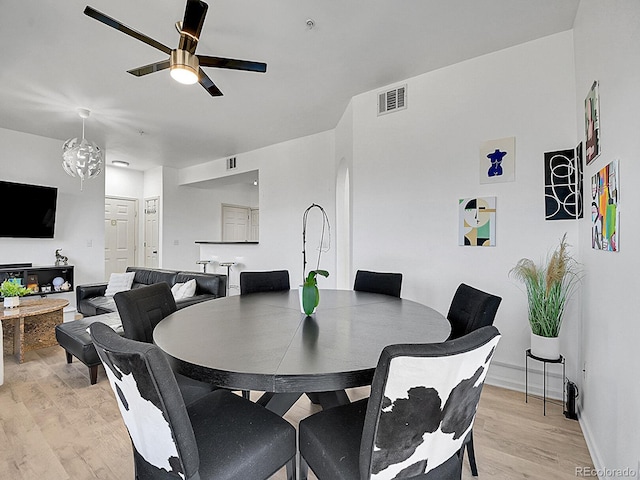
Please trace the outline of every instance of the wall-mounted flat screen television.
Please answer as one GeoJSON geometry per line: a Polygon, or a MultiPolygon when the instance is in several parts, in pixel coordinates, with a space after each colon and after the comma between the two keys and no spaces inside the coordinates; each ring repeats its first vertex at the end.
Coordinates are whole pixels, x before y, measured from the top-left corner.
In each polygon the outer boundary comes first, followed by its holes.
{"type": "Polygon", "coordinates": [[[4,206],[1,211],[0,220],[0,237],[31,238],[53,238],[55,225],[57,200],[57,188],[53,187],[0,181],[0,201],[4,206]]]}

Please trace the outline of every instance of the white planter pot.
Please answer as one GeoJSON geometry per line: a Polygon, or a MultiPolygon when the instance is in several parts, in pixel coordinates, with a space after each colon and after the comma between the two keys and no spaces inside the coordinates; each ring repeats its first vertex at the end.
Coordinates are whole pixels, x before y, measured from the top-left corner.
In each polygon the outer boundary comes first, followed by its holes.
{"type": "Polygon", "coordinates": [[[559,337],[545,337],[536,335],[531,332],[531,353],[536,357],[549,360],[557,360],[560,356],[560,346],[559,337]]]}
{"type": "Polygon", "coordinates": [[[14,297],[5,297],[4,300],[4,308],[11,308],[18,307],[20,304],[20,299],[19,295],[14,297]]]}

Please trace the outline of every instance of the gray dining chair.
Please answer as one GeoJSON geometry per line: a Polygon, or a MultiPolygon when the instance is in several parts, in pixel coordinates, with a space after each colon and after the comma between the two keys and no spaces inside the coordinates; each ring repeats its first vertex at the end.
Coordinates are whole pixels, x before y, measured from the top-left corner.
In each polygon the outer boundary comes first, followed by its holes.
{"type": "Polygon", "coordinates": [[[288,270],[276,270],[274,271],[246,271],[240,273],[240,293],[243,295],[254,293],[265,292],[289,290],[290,286],[289,274],[288,270]]]}
{"type": "MultiPolygon", "coordinates": [[[[461,337],[479,328],[493,324],[498,308],[501,302],[501,297],[496,296],[477,289],[466,284],[462,283],[457,289],[451,303],[447,318],[451,326],[451,331],[449,340],[461,337]]],[[[473,438],[473,433],[471,430],[466,444],[466,448],[469,460],[470,468],[473,476],[478,476],[477,462],[476,462],[473,438]]]]}
{"type": "Polygon", "coordinates": [[[287,480],[296,479],[296,435],[294,427],[279,416],[227,390],[219,389],[211,392],[186,406],[164,353],[155,345],[123,338],[106,325],[96,322],[89,327],[91,336],[110,383],[132,443],[136,480],[172,479],[211,480],[264,480],[286,465],[287,480]]]}
{"type": "MultiPolygon", "coordinates": [[[[167,316],[177,311],[177,306],[169,285],[163,281],[155,284],[126,291],[115,293],[114,298],[122,324],[125,337],[139,342],[153,343],[153,331],[157,324],[167,316]]],[[[187,404],[210,392],[215,388],[208,383],[199,381],[177,373],[174,374],[179,387],[187,404]]],[[[249,394],[243,392],[244,397],[248,398],[249,394]]]]}
{"type": "Polygon", "coordinates": [[[402,282],[402,273],[396,273],[378,272],[363,270],[358,270],[355,277],[353,290],[390,295],[391,296],[400,297],[402,282]]]}
{"type": "Polygon", "coordinates": [[[484,380],[500,337],[498,330],[490,325],[457,339],[435,344],[403,344],[386,346],[382,351],[374,374],[370,397],[350,404],[322,411],[303,419],[299,424],[300,478],[306,480],[309,467],[320,480],[411,479],[440,480],[461,480],[464,442],[473,425],[484,380]]]}

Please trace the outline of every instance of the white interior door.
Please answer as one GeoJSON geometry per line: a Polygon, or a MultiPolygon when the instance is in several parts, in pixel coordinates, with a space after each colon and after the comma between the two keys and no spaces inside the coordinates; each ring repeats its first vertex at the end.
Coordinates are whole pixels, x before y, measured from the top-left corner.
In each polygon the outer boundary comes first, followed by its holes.
{"type": "Polygon", "coordinates": [[[136,243],[137,221],[137,200],[112,197],[105,197],[105,278],[108,279],[111,273],[125,272],[127,266],[136,265],[136,243]]]}
{"type": "Polygon", "coordinates": [[[153,268],[157,268],[159,263],[159,220],[159,197],[145,199],[145,239],[144,243],[145,251],[145,267],[153,268]]]}
{"type": "Polygon", "coordinates": [[[249,207],[227,205],[223,204],[222,207],[222,241],[231,242],[244,242],[248,240],[249,231],[249,227],[251,219],[251,213],[249,207]]]}

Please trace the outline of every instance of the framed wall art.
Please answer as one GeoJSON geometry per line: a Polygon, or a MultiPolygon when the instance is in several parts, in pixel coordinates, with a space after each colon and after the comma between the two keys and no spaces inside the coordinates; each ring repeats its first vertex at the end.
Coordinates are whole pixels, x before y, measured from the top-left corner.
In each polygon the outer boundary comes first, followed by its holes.
{"type": "Polygon", "coordinates": [[[479,178],[481,184],[508,182],[515,180],[515,136],[505,138],[487,141],[481,144],[480,148],[479,163],[479,178]]]}
{"type": "Polygon", "coordinates": [[[611,251],[619,251],[619,181],[618,160],[614,160],[594,175],[591,180],[592,207],[592,249],[611,251]]]}
{"type": "Polygon", "coordinates": [[[544,153],[545,184],[545,220],[561,220],[583,218],[583,180],[582,157],[582,142],[575,149],[571,149],[544,153]]]}
{"type": "Polygon", "coordinates": [[[586,137],[585,148],[585,154],[586,164],[590,165],[600,154],[601,147],[600,142],[600,118],[598,81],[595,81],[592,86],[585,100],[585,133],[586,137]]]}
{"type": "Polygon", "coordinates": [[[495,246],[496,242],[495,226],[496,222],[496,197],[479,197],[475,198],[459,199],[459,246],[481,246],[483,247],[495,246]]]}

